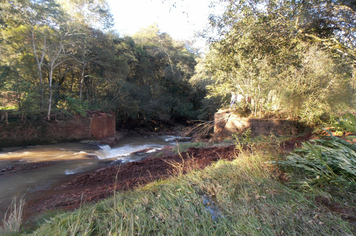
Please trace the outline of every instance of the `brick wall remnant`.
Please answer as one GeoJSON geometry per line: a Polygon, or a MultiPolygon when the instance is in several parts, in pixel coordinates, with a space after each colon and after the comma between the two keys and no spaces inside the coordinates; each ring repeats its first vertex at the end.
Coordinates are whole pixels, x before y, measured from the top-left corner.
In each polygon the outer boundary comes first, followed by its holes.
{"type": "Polygon", "coordinates": [[[49,122],[44,120],[30,121],[24,123],[20,121],[9,122],[9,125],[2,121],[0,124],[0,148],[3,147],[19,146],[32,145],[45,144],[86,140],[97,140],[114,136],[116,132],[115,117],[115,113],[96,113],[92,114],[88,117],[84,117],[77,115],[61,120],[52,120],[49,122]]]}

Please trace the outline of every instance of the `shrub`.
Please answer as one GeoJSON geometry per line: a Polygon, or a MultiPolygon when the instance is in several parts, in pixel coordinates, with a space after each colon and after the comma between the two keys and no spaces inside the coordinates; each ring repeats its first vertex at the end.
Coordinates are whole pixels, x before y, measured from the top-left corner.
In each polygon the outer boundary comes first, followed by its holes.
{"type": "Polygon", "coordinates": [[[307,176],[307,182],[314,184],[340,184],[338,183],[354,184],[356,179],[356,146],[352,143],[348,142],[329,133],[330,136],[324,138],[303,143],[303,147],[294,151],[285,158],[287,160],[274,162],[287,167],[297,168],[306,172],[307,176]]]}

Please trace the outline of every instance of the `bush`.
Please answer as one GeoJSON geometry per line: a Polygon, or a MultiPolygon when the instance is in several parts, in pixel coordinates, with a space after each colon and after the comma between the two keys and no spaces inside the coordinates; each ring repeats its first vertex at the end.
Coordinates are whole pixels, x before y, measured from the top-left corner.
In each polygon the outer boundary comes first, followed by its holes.
{"type": "Polygon", "coordinates": [[[296,150],[285,158],[287,160],[275,162],[280,165],[305,171],[307,175],[307,182],[311,184],[317,184],[321,185],[328,184],[348,184],[346,185],[354,184],[356,179],[356,145],[334,136],[330,132],[330,136],[324,138],[303,143],[303,147],[296,150]]]}

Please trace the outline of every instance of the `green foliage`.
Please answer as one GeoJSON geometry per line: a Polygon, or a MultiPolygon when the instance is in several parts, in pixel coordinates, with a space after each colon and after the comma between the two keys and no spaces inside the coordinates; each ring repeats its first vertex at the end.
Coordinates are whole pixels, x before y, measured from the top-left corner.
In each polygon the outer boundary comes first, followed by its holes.
{"type": "Polygon", "coordinates": [[[251,135],[251,129],[247,129],[247,130],[242,133],[243,134],[238,134],[236,133],[232,135],[235,140],[235,144],[237,149],[241,151],[242,151],[244,147],[248,147],[251,148],[251,140],[252,142],[251,135]]]}
{"type": "MultiPolygon", "coordinates": [[[[202,171],[193,171],[186,175],[150,183],[133,191],[118,191],[113,197],[92,205],[83,205],[78,211],[59,214],[48,219],[29,235],[76,235],[80,234],[97,235],[221,235],[343,235],[352,234],[352,224],[345,219],[338,213],[327,211],[315,201],[313,195],[297,191],[282,184],[275,178],[275,169],[270,167],[266,162],[270,158],[259,153],[252,154],[246,153],[240,153],[236,159],[230,162],[221,160],[202,171]]],[[[346,193],[340,205],[347,203],[351,207],[355,206],[354,202],[346,200],[354,196],[350,193],[346,193]]]]}
{"type": "MultiPolygon", "coordinates": [[[[2,25],[0,29],[0,51],[2,55],[0,59],[0,91],[9,94],[15,94],[13,102],[20,111],[30,113],[47,110],[48,120],[52,111],[70,109],[73,113],[84,114],[86,109],[115,110],[119,119],[124,122],[129,118],[137,123],[142,123],[152,120],[159,120],[168,121],[172,119],[181,120],[196,117],[200,102],[200,97],[196,100],[196,93],[189,81],[194,72],[195,60],[195,55],[186,49],[184,42],[175,41],[168,34],[160,33],[156,24],[138,32],[133,38],[129,37],[120,38],[116,33],[108,30],[113,22],[106,1],[29,1],[23,1],[1,2],[0,8],[2,25]]],[[[2,106],[9,106],[14,104],[2,104],[2,106]]]]}
{"type": "Polygon", "coordinates": [[[196,116],[197,104],[201,101],[196,99],[196,92],[189,82],[190,77],[193,75],[194,67],[196,63],[194,54],[188,52],[182,42],[174,41],[169,35],[160,33],[156,25],[152,25],[146,29],[143,29],[135,34],[133,38],[125,38],[117,42],[118,54],[127,64],[128,73],[123,78],[120,83],[113,92],[116,95],[112,105],[117,108],[117,113],[122,121],[129,119],[135,120],[143,123],[152,120],[157,120],[168,121],[172,119],[188,119],[196,116]]]}
{"type": "Polygon", "coordinates": [[[349,113],[347,113],[341,118],[337,119],[335,124],[333,125],[340,131],[345,131],[349,132],[356,133],[356,118],[353,114],[349,113]]]}
{"type": "Polygon", "coordinates": [[[201,100],[201,103],[199,111],[198,119],[201,120],[212,120],[214,119],[214,115],[222,105],[222,98],[220,97],[211,97],[209,98],[205,98],[201,100]]]}
{"type": "Polygon", "coordinates": [[[67,98],[66,96],[66,100],[68,104],[67,110],[68,109],[76,114],[78,114],[84,116],[86,115],[86,111],[88,110],[88,105],[84,102],[78,99],[73,98],[68,96],[67,98]]]}
{"type": "Polygon", "coordinates": [[[175,152],[177,154],[181,152],[185,152],[186,151],[191,147],[197,148],[206,147],[207,145],[206,143],[202,142],[189,142],[187,143],[180,143],[172,149],[174,153],[175,152]]]}
{"type": "Polygon", "coordinates": [[[332,136],[330,132],[330,136],[323,139],[313,140],[304,143],[302,148],[296,150],[285,158],[287,160],[275,162],[278,164],[287,167],[300,169],[308,173],[306,181],[311,184],[325,185],[326,184],[346,184],[346,186],[355,184],[356,176],[356,162],[355,158],[356,154],[356,145],[348,142],[337,137],[332,136]]]}
{"type": "MultiPolygon", "coordinates": [[[[262,112],[283,112],[307,122],[316,123],[325,112],[336,112],[341,106],[350,108],[353,104],[352,75],[352,57],[340,56],[338,51],[327,46],[324,40],[319,41],[311,40],[306,35],[305,27],[318,28],[323,32],[324,37],[334,37],[332,29],[327,36],[320,25],[308,24],[308,20],[316,23],[318,16],[332,21],[331,17],[326,14],[322,13],[323,3],[328,1],[318,1],[313,4],[306,3],[299,1],[268,1],[261,0],[252,2],[248,1],[228,1],[226,9],[222,17],[211,17],[211,25],[217,29],[220,35],[211,45],[210,49],[201,65],[207,72],[200,77],[211,78],[214,82],[207,86],[209,92],[208,97],[222,97],[226,105],[231,91],[239,93],[251,98],[251,103],[244,104],[256,115],[262,112]],[[266,7],[256,8],[254,4],[259,4],[266,7]],[[322,15],[319,15],[312,11],[316,11],[322,15]]],[[[351,26],[343,28],[345,32],[351,30],[351,26]]],[[[341,17],[335,13],[335,17],[341,17]]]]}

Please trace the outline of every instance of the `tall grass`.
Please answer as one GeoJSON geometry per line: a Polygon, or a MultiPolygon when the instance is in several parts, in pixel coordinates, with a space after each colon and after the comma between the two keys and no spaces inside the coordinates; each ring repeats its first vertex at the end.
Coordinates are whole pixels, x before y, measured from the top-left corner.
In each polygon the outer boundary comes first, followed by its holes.
{"type": "Polygon", "coordinates": [[[225,146],[234,145],[234,143],[232,139],[226,139],[219,142],[185,142],[177,143],[177,145],[172,148],[172,151],[177,154],[187,151],[190,147],[198,148],[211,147],[221,147],[225,146]]]}
{"type": "Polygon", "coordinates": [[[313,140],[303,143],[302,148],[296,150],[288,156],[287,155],[286,160],[276,162],[279,164],[291,168],[303,170],[306,174],[306,181],[310,184],[317,184],[321,185],[330,184],[340,184],[355,185],[356,175],[356,145],[353,144],[334,136],[333,137],[330,132],[331,137],[324,137],[323,139],[313,140]]]}
{"type": "Polygon", "coordinates": [[[17,198],[14,198],[11,204],[7,210],[5,214],[4,219],[2,219],[3,226],[0,229],[0,235],[8,235],[16,233],[20,231],[22,220],[23,209],[25,202],[26,201],[22,198],[21,197],[18,201],[17,198]]]}
{"type": "Polygon", "coordinates": [[[269,155],[263,150],[256,150],[252,153],[247,151],[241,152],[239,156],[231,162],[222,160],[202,171],[194,170],[187,175],[183,175],[163,181],[158,181],[134,190],[123,192],[117,192],[116,196],[96,204],[82,207],[79,211],[59,215],[47,220],[47,223],[41,225],[32,235],[352,235],[352,226],[338,215],[332,213],[325,208],[316,204],[313,199],[304,192],[295,191],[277,181],[275,166],[271,165],[269,161],[275,158],[275,153],[269,155]],[[215,210],[219,213],[214,216],[207,205],[213,205],[215,210]]]}

